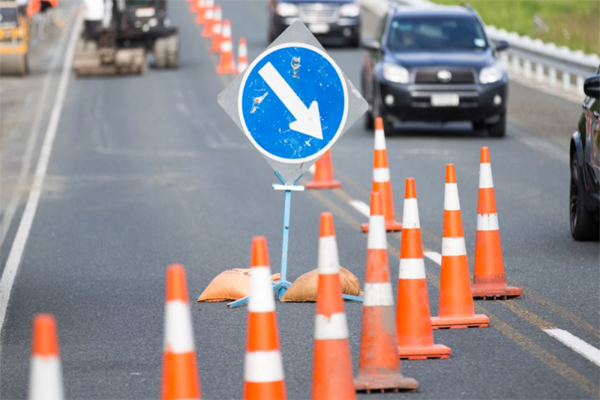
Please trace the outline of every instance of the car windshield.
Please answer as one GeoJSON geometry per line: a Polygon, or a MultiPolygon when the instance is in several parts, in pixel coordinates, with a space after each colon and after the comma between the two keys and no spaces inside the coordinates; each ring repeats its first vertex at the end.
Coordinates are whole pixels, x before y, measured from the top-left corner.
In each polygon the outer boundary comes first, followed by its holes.
{"type": "Polygon", "coordinates": [[[17,24],[17,8],[0,8],[0,26],[9,27],[18,25],[17,24]]]}
{"type": "Polygon", "coordinates": [[[483,50],[487,48],[487,42],[481,25],[473,18],[421,18],[411,19],[399,18],[392,21],[387,41],[387,47],[392,51],[423,51],[472,50],[483,50]]]}

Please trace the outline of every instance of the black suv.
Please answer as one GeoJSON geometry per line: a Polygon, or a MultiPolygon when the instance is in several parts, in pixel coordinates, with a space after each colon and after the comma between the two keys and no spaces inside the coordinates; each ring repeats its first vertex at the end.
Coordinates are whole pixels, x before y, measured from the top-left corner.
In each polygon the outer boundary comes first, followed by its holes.
{"type": "Polygon", "coordinates": [[[305,23],[311,32],[322,42],[339,43],[345,43],[357,48],[360,43],[361,9],[358,0],[269,0],[269,41],[271,42],[278,36],[293,22],[298,19],[305,23]]]}
{"type": "Polygon", "coordinates": [[[499,137],[504,136],[506,127],[507,75],[497,58],[496,52],[508,48],[508,42],[502,41],[492,44],[485,33],[484,26],[478,14],[470,7],[448,6],[438,6],[426,8],[400,7],[391,10],[382,21],[377,39],[363,40],[363,47],[368,50],[362,69],[362,91],[369,104],[365,127],[372,129],[373,117],[382,116],[386,130],[391,130],[396,122],[408,121],[442,122],[459,121],[470,121],[475,129],[488,129],[489,135],[499,137]]]}
{"type": "Polygon", "coordinates": [[[573,238],[577,240],[598,240],[600,235],[600,222],[599,218],[600,210],[600,66],[595,75],[587,79],[584,84],[584,91],[587,96],[583,103],[583,111],[579,121],[577,130],[573,133],[570,145],[571,180],[570,187],[570,225],[573,238]]]}

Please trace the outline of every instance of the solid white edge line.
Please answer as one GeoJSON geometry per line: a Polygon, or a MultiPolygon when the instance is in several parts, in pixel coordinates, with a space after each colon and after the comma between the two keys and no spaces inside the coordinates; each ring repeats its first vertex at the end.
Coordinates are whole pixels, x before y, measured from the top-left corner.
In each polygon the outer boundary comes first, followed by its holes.
{"type": "Polygon", "coordinates": [[[78,35],[81,30],[82,14],[79,14],[72,28],[71,35],[66,52],[61,75],[53,108],[51,113],[34,176],[33,184],[14,240],[0,280],[0,334],[3,327],[11,292],[29,235],[39,202],[48,165],[61,114],[65,99],[71,70],[74,51],[78,35]]]}
{"type": "Polygon", "coordinates": [[[423,253],[425,257],[429,259],[435,263],[439,265],[441,265],[442,257],[440,253],[432,251],[427,251],[423,253]]]}
{"type": "Polygon", "coordinates": [[[545,332],[595,364],[600,367],[600,350],[591,345],[567,331],[560,329],[552,328],[554,329],[544,329],[545,332]]]}
{"type": "Polygon", "coordinates": [[[365,203],[361,201],[357,200],[351,200],[350,199],[349,204],[362,214],[365,216],[369,217],[370,215],[370,207],[365,203]]]}

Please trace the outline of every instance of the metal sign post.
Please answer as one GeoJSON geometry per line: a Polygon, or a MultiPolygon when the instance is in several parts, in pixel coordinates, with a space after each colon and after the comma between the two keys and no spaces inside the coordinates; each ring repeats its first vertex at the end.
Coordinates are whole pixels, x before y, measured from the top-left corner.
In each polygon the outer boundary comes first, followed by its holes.
{"type": "MultiPolygon", "coordinates": [[[[340,138],[342,134],[367,110],[367,103],[302,22],[296,21],[253,62],[244,73],[232,82],[218,97],[219,103],[272,167],[281,183],[273,185],[274,190],[285,190],[281,274],[281,279],[273,284],[279,299],[291,284],[286,280],[290,221],[291,192],[305,190],[296,184],[306,170],[340,138]]],[[[234,307],[245,303],[248,299],[241,299],[228,305],[234,307]]],[[[349,295],[348,299],[361,301],[359,297],[349,295]]]]}

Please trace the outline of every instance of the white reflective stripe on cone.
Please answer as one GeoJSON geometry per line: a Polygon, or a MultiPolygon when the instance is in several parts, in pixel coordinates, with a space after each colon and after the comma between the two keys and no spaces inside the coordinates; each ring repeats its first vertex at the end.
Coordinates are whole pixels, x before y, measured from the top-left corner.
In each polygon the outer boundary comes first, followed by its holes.
{"type": "Polygon", "coordinates": [[[220,34],[221,32],[221,25],[222,24],[218,23],[213,26],[213,33],[216,34],[220,34]]]}
{"type": "Polygon", "coordinates": [[[399,273],[399,279],[426,279],[425,272],[424,261],[422,258],[412,259],[405,258],[400,260],[399,273]]]}
{"type": "Polygon", "coordinates": [[[492,231],[499,230],[498,216],[495,212],[494,214],[477,214],[477,230],[482,231],[492,231]]]}
{"type": "Polygon", "coordinates": [[[47,357],[33,356],[31,360],[29,386],[29,399],[34,400],[50,399],[55,400],[61,400],[64,398],[62,378],[61,365],[60,359],[56,356],[47,357]]]}
{"type": "Polygon", "coordinates": [[[376,182],[386,182],[390,181],[390,176],[389,169],[387,168],[375,168],[373,171],[373,181],[376,182]]]}
{"type": "Polygon", "coordinates": [[[212,8],[207,8],[205,12],[205,19],[210,20],[212,20],[214,14],[212,8]]]}
{"type": "Polygon", "coordinates": [[[188,353],[194,351],[194,345],[193,332],[191,322],[191,312],[188,304],[180,300],[166,301],[165,320],[165,326],[164,349],[176,354],[183,353],[188,353]]]}
{"type": "Polygon", "coordinates": [[[345,339],[349,338],[346,316],[344,312],[340,313],[332,313],[329,317],[319,314],[316,315],[315,320],[315,329],[314,338],[317,340],[330,340],[345,339]]]}
{"type": "Polygon", "coordinates": [[[380,249],[387,250],[387,242],[385,224],[385,220],[383,215],[374,215],[369,217],[368,247],[368,249],[380,249]]]}
{"type": "Polygon", "coordinates": [[[279,350],[275,350],[271,351],[261,351],[247,352],[245,356],[244,377],[244,381],[249,382],[261,383],[282,381],[284,378],[284,373],[282,363],[281,354],[279,350]]]}
{"type": "Polygon", "coordinates": [[[418,210],[418,206],[417,199],[413,198],[404,200],[403,211],[403,230],[410,229],[415,229],[420,228],[420,224],[418,210]]]}
{"type": "Polygon", "coordinates": [[[247,48],[244,44],[244,46],[240,46],[238,51],[238,55],[241,56],[247,56],[247,48]]]}
{"type": "Polygon", "coordinates": [[[465,241],[463,237],[458,237],[448,238],[444,237],[442,240],[442,256],[462,256],[467,254],[466,251],[465,241]]]}
{"type": "Polygon", "coordinates": [[[459,199],[457,184],[455,183],[446,183],[445,185],[444,208],[444,210],[449,211],[455,211],[460,210],[460,206],[459,199]]]}
{"type": "Polygon", "coordinates": [[[248,304],[248,312],[275,312],[275,306],[274,293],[272,284],[270,268],[265,266],[260,267],[251,267],[250,294],[248,304]]]}
{"type": "Polygon", "coordinates": [[[481,163],[480,166],[479,189],[486,188],[493,188],[493,180],[492,175],[491,164],[487,163],[481,163]]]}
{"type": "Polygon", "coordinates": [[[221,51],[224,52],[232,52],[232,43],[228,40],[223,42],[222,41],[221,47],[221,51]]]}
{"type": "MultiPolygon", "coordinates": [[[[228,39],[231,38],[231,28],[230,24],[223,24],[223,37],[228,39]]],[[[230,44],[231,46],[231,43],[232,42],[228,41],[230,44]]]]}
{"type": "Polygon", "coordinates": [[[394,302],[392,288],[391,283],[387,282],[382,283],[365,283],[364,289],[363,306],[393,306],[394,302]]]}
{"type": "Polygon", "coordinates": [[[375,130],[375,144],[374,146],[375,150],[386,150],[385,134],[383,130],[375,130]]]}
{"type": "Polygon", "coordinates": [[[323,275],[332,274],[339,274],[340,270],[339,265],[339,259],[337,245],[336,241],[335,236],[330,236],[326,237],[319,237],[318,264],[318,273],[323,275]]]}

